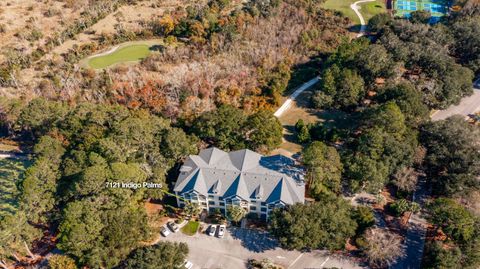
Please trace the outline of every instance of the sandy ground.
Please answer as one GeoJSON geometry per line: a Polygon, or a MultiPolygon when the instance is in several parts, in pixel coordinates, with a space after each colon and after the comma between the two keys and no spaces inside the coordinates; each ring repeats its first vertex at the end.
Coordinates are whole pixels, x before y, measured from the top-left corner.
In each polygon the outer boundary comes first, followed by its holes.
{"type": "MultiPolygon", "coordinates": [[[[61,31],[65,26],[65,24],[79,17],[83,9],[81,8],[74,9],[66,7],[61,1],[57,1],[49,0],[45,1],[29,0],[2,0],[0,3],[0,25],[4,25],[5,29],[5,33],[0,33],[0,49],[7,47],[19,48],[28,52],[35,48],[40,44],[43,44],[45,37],[49,36],[56,32],[61,31]],[[37,41],[31,42],[22,37],[22,35],[27,35],[31,30],[36,28],[43,33],[43,38],[37,41]],[[52,11],[53,16],[45,16],[48,10],[52,11]]],[[[0,61],[4,60],[3,56],[0,56],[0,61]]]]}

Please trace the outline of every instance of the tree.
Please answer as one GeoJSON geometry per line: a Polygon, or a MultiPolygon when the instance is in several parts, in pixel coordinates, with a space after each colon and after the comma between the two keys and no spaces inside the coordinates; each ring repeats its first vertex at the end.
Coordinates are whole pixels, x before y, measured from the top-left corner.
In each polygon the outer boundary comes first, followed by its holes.
{"type": "Polygon", "coordinates": [[[304,144],[302,143],[306,143],[310,142],[311,138],[309,128],[307,125],[303,125],[298,132],[297,137],[298,142],[304,144]]]}
{"type": "Polygon", "coordinates": [[[243,207],[235,205],[230,205],[228,206],[227,207],[227,218],[234,222],[238,223],[239,222],[245,217],[247,212],[246,211],[243,207]]]}
{"type": "Polygon", "coordinates": [[[415,89],[414,85],[410,83],[404,82],[394,86],[388,87],[382,92],[378,95],[377,100],[382,103],[386,102],[391,101],[395,102],[405,117],[406,124],[411,127],[417,127],[428,119],[429,114],[429,110],[427,106],[423,103],[423,99],[421,91],[415,89]]]}
{"type": "Polygon", "coordinates": [[[162,151],[167,158],[172,159],[172,161],[176,161],[189,155],[197,152],[197,148],[195,143],[197,142],[198,138],[193,137],[186,134],[183,130],[176,128],[172,128],[167,130],[166,130],[163,136],[162,143],[162,151]]]}
{"type": "Polygon", "coordinates": [[[466,193],[471,189],[476,189],[480,188],[480,181],[477,180],[480,175],[480,142],[480,129],[465,122],[463,117],[455,116],[445,120],[429,123],[422,129],[421,138],[422,143],[427,150],[427,154],[425,158],[426,171],[428,176],[432,181],[435,193],[449,195],[466,193]]]}
{"type": "Polygon", "coordinates": [[[158,244],[138,249],[131,253],[124,263],[125,265],[124,269],[182,269],[188,254],[188,246],[184,243],[159,242],[158,244]]]}
{"type": "Polygon", "coordinates": [[[40,139],[39,143],[35,146],[34,151],[37,157],[33,165],[26,170],[24,179],[21,183],[21,201],[28,213],[29,220],[35,223],[46,222],[50,216],[50,211],[54,208],[57,183],[60,177],[59,167],[65,150],[59,141],[48,136],[45,136],[40,139]]]}
{"type": "Polygon", "coordinates": [[[101,236],[96,240],[101,240],[102,248],[98,249],[92,248],[94,251],[98,251],[102,258],[102,264],[104,264],[106,268],[112,268],[118,265],[121,261],[125,259],[132,249],[136,248],[142,245],[142,243],[150,239],[150,228],[148,225],[148,219],[145,211],[142,207],[138,208],[133,208],[125,206],[121,206],[117,208],[102,213],[102,223],[109,223],[102,230],[101,236]]]}
{"type": "MultiPolygon", "coordinates": [[[[463,19],[456,21],[452,26],[452,32],[455,37],[454,51],[460,58],[462,63],[466,64],[469,67],[477,74],[480,69],[480,21],[477,16],[475,17],[467,17],[463,19]]],[[[478,10],[478,4],[474,4],[471,6],[477,6],[478,10]]],[[[472,3],[475,1],[471,1],[472,3]]]]}
{"type": "Polygon", "coordinates": [[[376,78],[380,77],[385,78],[389,78],[393,75],[394,65],[393,59],[389,53],[382,45],[372,44],[368,48],[363,50],[359,52],[356,56],[355,62],[362,75],[363,78],[367,78],[367,81],[371,83],[375,81],[376,78]]]}
{"type": "Polygon", "coordinates": [[[194,217],[201,213],[201,209],[197,203],[186,202],[184,208],[184,213],[188,216],[192,216],[194,217]]]}
{"type": "Polygon", "coordinates": [[[407,192],[412,192],[416,189],[418,178],[418,176],[412,167],[404,167],[400,169],[393,175],[394,178],[392,182],[399,190],[407,192]]]}
{"type": "Polygon", "coordinates": [[[246,136],[247,143],[251,149],[258,150],[264,148],[269,151],[274,149],[279,146],[282,142],[282,136],[283,128],[280,122],[271,112],[265,111],[260,111],[253,114],[247,118],[245,129],[244,131],[246,136]]]}
{"type": "Polygon", "coordinates": [[[323,78],[317,91],[312,98],[313,103],[318,108],[329,108],[332,104],[335,108],[344,109],[348,109],[357,106],[360,101],[363,97],[365,93],[364,82],[363,78],[359,75],[357,71],[347,68],[340,69],[339,65],[335,64],[323,71],[322,76],[323,78]]]}
{"type": "Polygon", "coordinates": [[[321,142],[315,141],[303,150],[302,155],[303,161],[307,168],[307,176],[309,183],[309,189],[311,196],[317,199],[322,196],[331,192],[338,193],[341,188],[341,175],[343,170],[343,166],[341,161],[340,156],[335,148],[328,146],[321,142]]]}
{"type": "Polygon", "coordinates": [[[245,139],[242,130],[246,122],[246,118],[242,111],[231,106],[223,105],[216,110],[211,112],[208,112],[200,116],[195,122],[192,127],[193,132],[199,137],[203,139],[211,142],[218,147],[222,149],[240,149],[245,147],[245,139]]]}
{"type": "Polygon", "coordinates": [[[424,260],[424,264],[425,268],[432,269],[457,269],[464,268],[464,265],[462,263],[462,253],[460,249],[456,246],[452,248],[448,248],[443,247],[442,243],[437,241],[427,242],[425,248],[424,260]]]}
{"type": "Polygon", "coordinates": [[[404,251],[402,247],[401,241],[401,237],[387,230],[379,228],[372,228],[367,230],[365,234],[365,238],[367,242],[366,247],[364,251],[371,266],[380,267],[389,267],[396,259],[402,255],[404,251]]]}
{"type": "Polygon", "coordinates": [[[368,26],[369,30],[373,32],[377,32],[383,29],[386,25],[392,21],[392,20],[391,16],[387,13],[379,13],[381,14],[377,14],[371,18],[368,22],[368,26]]]}
{"type": "Polygon", "coordinates": [[[419,211],[420,207],[417,203],[413,202],[410,202],[404,199],[399,199],[390,205],[390,209],[398,216],[400,216],[404,214],[406,212],[411,212],[415,213],[415,212],[419,211]]]}
{"type": "Polygon", "coordinates": [[[19,259],[18,255],[28,255],[33,259],[30,249],[33,242],[42,237],[42,231],[28,223],[27,216],[23,210],[19,210],[13,214],[7,214],[0,218],[0,261],[8,260],[13,257],[18,261],[19,259]]]}
{"type": "Polygon", "coordinates": [[[77,267],[74,260],[68,256],[56,254],[51,256],[48,260],[48,268],[51,269],[77,269],[77,267]]]}
{"type": "Polygon", "coordinates": [[[376,192],[383,187],[388,180],[390,176],[402,167],[411,165],[417,145],[416,133],[405,125],[405,118],[397,105],[392,102],[388,102],[379,106],[367,110],[363,113],[362,130],[361,136],[350,144],[351,151],[347,151],[345,165],[345,174],[349,180],[352,190],[366,189],[367,191],[376,192]]]}
{"type": "Polygon", "coordinates": [[[347,239],[354,235],[357,225],[351,215],[351,206],[343,198],[329,197],[321,200],[321,201],[309,204],[297,204],[288,206],[284,209],[277,208],[272,213],[270,217],[270,230],[273,236],[276,237],[284,248],[301,250],[306,249],[321,249],[325,248],[331,250],[342,249],[345,245],[347,239]]]}
{"type": "Polygon", "coordinates": [[[25,109],[23,109],[18,120],[20,125],[27,130],[31,130],[37,137],[42,135],[49,131],[54,127],[56,123],[64,117],[68,111],[67,107],[64,103],[58,102],[48,101],[42,98],[38,98],[31,101],[25,109]]]}
{"type": "Polygon", "coordinates": [[[360,206],[356,207],[353,213],[353,217],[357,224],[358,225],[356,233],[357,235],[362,234],[368,228],[374,225],[375,223],[375,218],[373,210],[368,207],[364,206],[360,206]]]}
{"type": "Polygon", "coordinates": [[[467,242],[475,236],[476,222],[474,215],[452,199],[444,198],[437,198],[428,207],[431,213],[429,219],[434,224],[450,237],[459,242],[467,242]]]}
{"type": "Polygon", "coordinates": [[[87,201],[83,200],[70,203],[64,211],[62,221],[59,228],[59,239],[58,248],[73,256],[78,260],[80,264],[88,264],[94,266],[102,266],[101,254],[102,245],[100,240],[102,231],[105,225],[102,221],[101,216],[101,211],[95,203],[91,201],[87,201]]]}
{"type": "Polygon", "coordinates": [[[337,81],[337,92],[334,100],[336,107],[342,109],[349,108],[357,106],[362,98],[363,98],[365,93],[364,82],[363,78],[355,71],[348,69],[343,69],[337,81]]]}
{"type": "Polygon", "coordinates": [[[425,23],[423,24],[429,23],[432,15],[431,14],[429,11],[419,10],[418,10],[411,13],[410,21],[414,23],[425,23]]]}

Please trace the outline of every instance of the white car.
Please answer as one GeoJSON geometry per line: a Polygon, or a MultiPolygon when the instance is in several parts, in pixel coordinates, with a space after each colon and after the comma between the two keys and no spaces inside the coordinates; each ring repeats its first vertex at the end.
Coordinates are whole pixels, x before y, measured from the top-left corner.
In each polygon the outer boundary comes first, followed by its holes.
{"type": "Polygon", "coordinates": [[[179,231],[179,227],[175,222],[171,221],[169,222],[167,223],[169,224],[167,224],[170,229],[175,233],[179,231]]]}
{"type": "Polygon", "coordinates": [[[164,237],[167,237],[170,233],[170,231],[165,225],[161,227],[160,232],[164,237]]]}
{"type": "Polygon", "coordinates": [[[210,236],[214,236],[217,229],[217,225],[210,225],[208,232],[209,237],[210,236]]]}
{"type": "Polygon", "coordinates": [[[220,225],[218,231],[218,236],[219,238],[223,238],[225,233],[226,227],[225,225],[220,225]]]}
{"type": "Polygon", "coordinates": [[[184,266],[186,269],[192,269],[193,267],[193,263],[187,260],[186,259],[184,266]]]}

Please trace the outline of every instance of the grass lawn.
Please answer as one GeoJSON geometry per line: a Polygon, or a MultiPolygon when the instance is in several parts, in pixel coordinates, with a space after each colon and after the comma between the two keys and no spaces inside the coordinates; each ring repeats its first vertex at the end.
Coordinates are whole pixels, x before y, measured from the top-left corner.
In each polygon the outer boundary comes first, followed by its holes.
{"type": "MultiPolygon", "coordinates": [[[[355,24],[360,24],[360,21],[358,17],[355,13],[350,7],[350,5],[359,0],[328,0],[324,3],[323,7],[327,9],[335,10],[340,12],[351,19],[355,24]]],[[[383,0],[376,0],[375,2],[371,2],[360,4],[361,9],[359,10],[367,22],[371,17],[377,14],[384,12],[386,12],[386,8],[385,4],[383,0]]]]}
{"type": "Polygon", "coordinates": [[[22,161],[10,159],[0,159],[0,218],[6,214],[14,213],[18,206],[17,201],[18,190],[16,185],[23,175],[23,174],[30,163],[29,161],[22,161]]]}
{"type": "Polygon", "coordinates": [[[197,233],[197,232],[199,228],[200,223],[197,221],[189,221],[185,226],[181,228],[181,231],[185,234],[191,236],[192,236],[197,233]]]}
{"type": "Polygon", "coordinates": [[[151,53],[150,46],[145,44],[133,44],[135,45],[130,45],[119,48],[113,52],[109,54],[90,58],[88,62],[89,66],[95,69],[102,69],[118,63],[131,62],[139,61],[147,57],[151,53]]]}

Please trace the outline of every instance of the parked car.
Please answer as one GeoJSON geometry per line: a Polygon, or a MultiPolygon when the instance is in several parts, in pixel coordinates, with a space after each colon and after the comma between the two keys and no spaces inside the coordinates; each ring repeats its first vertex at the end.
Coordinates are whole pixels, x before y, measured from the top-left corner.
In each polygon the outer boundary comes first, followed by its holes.
{"type": "Polygon", "coordinates": [[[208,232],[209,237],[210,236],[214,236],[217,229],[217,225],[210,225],[208,232]]]}
{"type": "Polygon", "coordinates": [[[185,262],[184,266],[186,269],[190,269],[193,268],[193,263],[187,260],[185,260],[185,262]]]}
{"type": "Polygon", "coordinates": [[[169,222],[167,223],[169,224],[167,224],[170,229],[175,233],[179,231],[179,227],[175,222],[171,221],[169,222]]]}
{"type": "Polygon", "coordinates": [[[218,236],[219,238],[223,238],[225,233],[226,226],[224,225],[220,225],[218,231],[218,236]]]}
{"type": "Polygon", "coordinates": [[[165,225],[161,227],[160,232],[164,237],[167,237],[170,233],[170,231],[165,225]]]}

